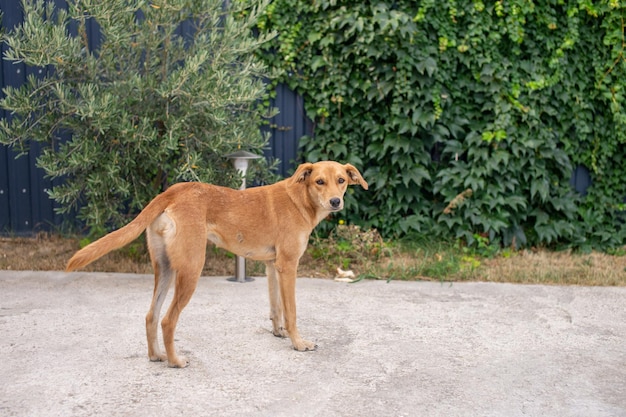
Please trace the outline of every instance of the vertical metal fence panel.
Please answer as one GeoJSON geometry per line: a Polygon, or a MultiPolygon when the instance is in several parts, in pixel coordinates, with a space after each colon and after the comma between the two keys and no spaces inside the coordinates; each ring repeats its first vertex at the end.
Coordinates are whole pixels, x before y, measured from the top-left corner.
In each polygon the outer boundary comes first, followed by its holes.
{"type": "Polygon", "coordinates": [[[584,166],[578,165],[575,169],[570,180],[570,185],[579,193],[584,196],[587,194],[587,190],[592,184],[590,173],[588,169],[584,166]]]}
{"type": "MultiPolygon", "coordinates": [[[[7,151],[6,147],[0,146],[0,233],[10,230],[10,220],[9,193],[7,161],[7,151]]],[[[0,112],[0,117],[4,117],[4,113],[0,112]]]]}
{"type": "Polygon", "coordinates": [[[279,114],[272,118],[268,131],[270,132],[269,150],[265,152],[265,157],[280,159],[280,164],[277,171],[283,176],[289,176],[297,163],[298,149],[298,142],[301,137],[307,135],[312,135],[313,129],[312,123],[306,116],[304,110],[303,98],[293,92],[286,85],[282,84],[277,86],[276,97],[271,104],[280,110],[279,114]]]}
{"type": "MultiPolygon", "coordinates": [[[[8,175],[9,175],[7,163],[8,157],[8,151],[6,147],[0,145],[0,233],[10,229],[10,212],[8,175]]],[[[0,117],[5,117],[4,111],[0,111],[0,117]]],[[[2,83],[4,79],[0,78],[0,83],[2,83]]]]}
{"type": "MultiPolygon", "coordinates": [[[[16,159],[16,154],[13,150],[7,149],[5,162],[7,177],[7,189],[9,213],[8,220],[1,222],[7,224],[11,231],[17,233],[25,232],[32,228],[30,192],[30,175],[29,171],[30,163],[28,158],[22,158],[16,159]]],[[[2,59],[3,87],[18,87],[24,83],[26,74],[25,64],[15,64],[2,59]]],[[[2,23],[3,29],[9,29],[19,24],[23,18],[18,1],[11,4],[5,1],[2,5],[2,23]]],[[[6,46],[2,44],[2,55],[6,51],[6,46]]],[[[4,117],[9,119],[12,115],[4,113],[4,117]]]]}
{"type": "MultiPolygon", "coordinates": [[[[0,233],[9,229],[10,221],[8,175],[8,169],[7,162],[8,156],[6,147],[0,145],[0,233]]],[[[4,77],[4,72],[0,64],[0,88],[4,88],[5,84],[4,77]]],[[[4,10],[8,0],[0,0],[0,10],[4,10]]],[[[6,112],[0,108],[0,118],[4,118],[6,112]]],[[[5,49],[4,45],[0,45],[0,54],[3,54],[5,49]]],[[[0,24],[1,28],[5,28],[4,17],[0,24]]],[[[0,90],[0,96],[1,98],[3,93],[0,90]]]]}

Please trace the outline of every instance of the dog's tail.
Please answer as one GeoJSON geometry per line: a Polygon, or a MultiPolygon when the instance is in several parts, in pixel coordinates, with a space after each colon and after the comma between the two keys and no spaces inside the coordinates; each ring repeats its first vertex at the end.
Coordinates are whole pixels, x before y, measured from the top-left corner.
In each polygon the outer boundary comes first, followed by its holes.
{"type": "Polygon", "coordinates": [[[68,272],[81,268],[89,264],[110,252],[126,245],[136,239],[165,209],[170,203],[169,194],[161,194],[152,200],[141,212],[138,216],[125,226],[115,231],[108,234],[83,248],[74,254],[67,264],[65,270],[68,272]]]}

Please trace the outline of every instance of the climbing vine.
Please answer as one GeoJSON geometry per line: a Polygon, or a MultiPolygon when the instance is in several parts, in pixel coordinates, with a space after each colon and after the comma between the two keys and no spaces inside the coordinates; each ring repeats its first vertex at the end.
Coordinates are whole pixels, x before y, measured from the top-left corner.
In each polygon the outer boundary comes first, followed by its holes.
{"type": "Polygon", "coordinates": [[[286,83],[304,96],[307,115],[316,123],[314,136],[301,139],[302,157],[309,160],[334,159],[362,166],[372,189],[361,193],[344,215],[348,221],[378,228],[386,236],[416,233],[463,239],[471,245],[479,236],[504,245],[567,245],[586,249],[615,247],[625,243],[626,230],[621,218],[626,194],[626,117],[624,90],[626,75],[624,24],[626,1],[589,0],[546,2],[525,0],[416,2],[405,0],[373,2],[324,0],[309,2],[274,0],[261,16],[257,30],[280,33],[260,54],[277,73],[273,81],[286,83]],[[575,167],[587,167],[592,183],[582,194],[572,189],[571,180],[575,167]],[[472,194],[451,210],[445,208],[469,188],[472,194]]]}

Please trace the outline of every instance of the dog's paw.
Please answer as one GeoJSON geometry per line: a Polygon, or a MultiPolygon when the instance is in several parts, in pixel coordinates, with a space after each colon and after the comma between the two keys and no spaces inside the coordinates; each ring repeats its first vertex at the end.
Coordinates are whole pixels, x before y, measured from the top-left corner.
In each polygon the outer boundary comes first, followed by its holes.
{"type": "Polygon", "coordinates": [[[186,357],[180,356],[175,359],[176,360],[170,361],[168,361],[168,366],[172,368],[184,368],[188,366],[189,365],[189,361],[186,357]]]}
{"type": "Polygon", "coordinates": [[[288,336],[287,330],[282,327],[273,330],[272,333],[275,336],[281,338],[287,338],[288,336]]]}
{"type": "Polygon", "coordinates": [[[317,350],[318,346],[317,344],[305,340],[301,340],[298,344],[294,343],[294,350],[301,351],[299,352],[313,351],[317,350]]]}
{"type": "Polygon", "coordinates": [[[160,362],[167,361],[167,355],[166,355],[162,353],[156,353],[158,354],[151,355],[149,356],[149,360],[153,362],[160,362]]]}

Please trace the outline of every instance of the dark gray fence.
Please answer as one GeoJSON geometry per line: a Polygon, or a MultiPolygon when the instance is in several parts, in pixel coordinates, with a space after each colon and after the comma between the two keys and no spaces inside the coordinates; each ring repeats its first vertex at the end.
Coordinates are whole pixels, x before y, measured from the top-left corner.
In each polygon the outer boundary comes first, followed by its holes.
{"type": "MultiPolygon", "coordinates": [[[[0,145],[0,233],[21,235],[54,229],[60,225],[63,219],[54,212],[54,202],[47,196],[47,190],[54,185],[52,181],[46,178],[43,171],[36,167],[36,159],[40,152],[41,144],[33,143],[28,155],[16,159],[16,153],[7,147],[0,145]]],[[[288,175],[294,164],[297,155],[298,139],[304,135],[311,134],[312,125],[304,115],[302,99],[285,86],[278,86],[274,106],[279,108],[280,113],[270,121],[270,126],[265,129],[271,133],[270,148],[265,153],[266,158],[276,158],[280,160],[279,173],[284,176],[288,175]]],[[[3,59],[0,68],[0,89],[8,86],[19,87],[34,70],[22,64],[14,64],[3,59]]],[[[2,29],[10,29],[22,22],[23,16],[19,0],[0,0],[0,9],[3,15],[1,25],[2,29]]],[[[0,118],[12,117],[3,110],[0,110],[0,118]]],[[[92,33],[97,33],[97,29],[93,23],[88,29],[92,33]]],[[[56,4],[62,6],[66,4],[65,0],[55,0],[56,4]]],[[[7,47],[3,44],[1,48],[2,57],[7,47]]],[[[37,75],[41,76],[45,70],[38,70],[37,75]]],[[[90,38],[97,39],[97,35],[90,38]]]]}

